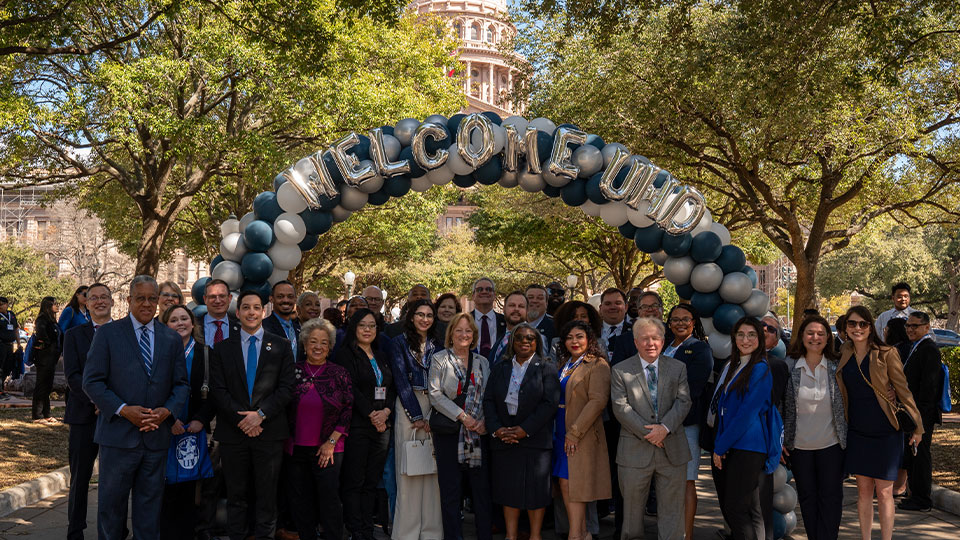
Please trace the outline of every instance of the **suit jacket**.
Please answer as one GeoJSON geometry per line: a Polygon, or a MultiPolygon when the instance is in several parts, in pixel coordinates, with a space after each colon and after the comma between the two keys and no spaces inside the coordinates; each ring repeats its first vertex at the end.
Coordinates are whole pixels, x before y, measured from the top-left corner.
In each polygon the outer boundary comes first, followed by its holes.
{"type": "Polygon", "coordinates": [[[904,372],[908,387],[913,395],[917,408],[924,423],[928,426],[942,421],[942,416],[939,405],[942,386],[941,354],[933,339],[925,338],[914,348],[912,343],[906,345],[904,372]]]}
{"type": "Polygon", "coordinates": [[[39,315],[35,323],[35,329],[34,333],[35,341],[33,353],[31,357],[34,364],[56,364],[59,359],[62,349],[62,333],[57,323],[51,319],[45,313],[39,315]]]}
{"type": "MultiPolygon", "coordinates": [[[[877,394],[877,390],[883,391],[889,384],[893,386],[897,399],[902,403],[917,425],[915,434],[922,434],[924,430],[923,423],[912,394],[908,387],[901,360],[895,348],[885,346],[881,348],[871,344],[869,355],[870,380],[880,406],[886,415],[888,420],[894,428],[899,429],[899,424],[896,418],[895,406],[890,404],[882,395],[877,394]]],[[[848,361],[858,361],[853,357],[855,352],[853,342],[849,340],[841,346],[841,356],[837,369],[837,381],[843,397],[844,409],[849,421],[849,406],[847,392],[842,373],[843,368],[848,361]]],[[[854,430],[856,426],[848,426],[854,430]]]]}
{"type": "Polygon", "coordinates": [[[369,417],[371,412],[389,407],[392,412],[395,405],[396,395],[396,387],[393,381],[393,374],[388,347],[384,348],[384,343],[391,343],[385,338],[376,340],[380,346],[376,348],[374,359],[382,375],[381,386],[386,387],[385,399],[376,400],[375,389],[377,385],[376,376],[369,359],[364,351],[344,343],[333,358],[333,362],[345,368],[350,376],[353,394],[352,418],[351,429],[358,428],[365,428],[374,429],[369,417]]]}
{"type": "Polygon", "coordinates": [[[65,374],[69,391],[67,396],[64,422],[68,424],[87,424],[96,422],[97,418],[95,406],[83,389],[83,373],[89,349],[94,336],[94,329],[92,321],[73,328],[66,332],[64,339],[63,357],[65,374]]]}
{"type": "Polygon", "coordinates": [[[545,314],[536,328],[544,338],[546,343],[550,344],[556,335],[556,330],[554,320],[552,316],[548,314],[545,314]]]}
{"type": "Polygon", "coordinates": [[[194,348],[194,355],[189,376],[190,391],[187,410],[182,416],[178,416],[185,424],[195,420],[200,421],[209,430],[210,425],[216,413],[216,409],[209,393],[211,382],[208,375],[208,393],[205,399],[203,395],[204,373],[204,355],[206,354],[212,372],[212,349],[197,342],[194,348]]]}
{"type": "Polygon", "coordinates": [[[252,440],[274,441],[283,440],[290,436],[286,414],[287,406],[292,398],[295,381],[293,356],[289,341],[279,336],[265,331],[260,348],[252,397],[248,393],[248,386],[240,330],[212,348],[210,393],[216,410],[217,424],[214,434],[216,440],[226,443],[242,443],[251,439],[236,425],[243,419],[237,411],[251,411],[262,410],[267,417],[262,424],[263,432],[252,440]]]}
{"type": "Polygon", "coordinates": [[[153,368],[149,376],[141,358],[138,341],[130,315],[101,326],[94,336],[87,355],[83,373],[83,389],[100,411],[95,432],[95,441],[102,445],[123,448],[133,448],[142,443],[149,450],[166,450],[169,445],[170,429],[174,421],[173,414],[182,409],[189,392],[182,340],[174,330],[154,321],[153,368]],[[173,413],[158,429],[141,433],[138,427],[116,413],[122,404],[154,408],[164,407],[173,413]]]}
{"type": "Polygon", "coordinates": [[[518,444],[507,444],[496,438],[491,439],[491,449],[498,450],[520,447],[537,448],[547,450],[552,449],[553,425],[560,398],[560,385],[556,368],[535,354],[531,359],[520,385],[517,411],[516,415],[510,415],[505,402],[512,375],[513,361],[503,361],[492,367],[484,396],[484,417],[488,433],[492,433],[501,427],[519,426],[527,433],[527,437],[519,440],[518,444]]]}
{"type": "MultiPolygon", "coordinates": [[[[500,313],[494,312],[496,325],[496,335],[494,339],[491,343],[491,350],[495,348],[498,342],[502,339],[506,332],[506,324],[504,316],[500,313]]],[[[477,348],[473,350],[478,353],[481,340],[478,339],[478,343],[477,348]]],[[[472,313],[476,322],[476,315],[477,311],[475,308],[472,313]]],[[[477,325],[479,330],[483,330],[479,322],[477,325]]]]}
{"type": "Polygon", "coordinates": [[[643,438],[650,431],[643,426],[653,424],[662,424],[670,431],[663,442],[665,454],[672,465],[684,465],[692,458],[683,427],[683,422],[691,406],[686,366],[680,361],[662,354],[658,360],[657,395],[657,413],[654,412],[653,403],[648,387],[643,361],[638,354],[613,367],[611,378],[611,396],[614,414],[622,426],[617,454],[617,465],[638,468],[651,466],[657,447],[643,438]]]}
{"type": "MultiPolygon", "coordinates": [[[[271,316],[264,319],[262,325],[265,331],[283,338],[287,337],[281,324],[276,314],[271,314],[271,316]]],[[[305,359],[305,354],[302,341],[300,340],[301,324],[297,318],[291,319],[296,337],[296,343],[297,347],[294,356],[295,362],[305,359]]]]}

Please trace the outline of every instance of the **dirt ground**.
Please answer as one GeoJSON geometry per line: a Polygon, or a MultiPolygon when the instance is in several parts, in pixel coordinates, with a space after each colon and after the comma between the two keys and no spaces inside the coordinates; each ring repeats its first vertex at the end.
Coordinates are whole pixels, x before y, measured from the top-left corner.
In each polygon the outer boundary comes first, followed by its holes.
{"type": "MultiPolygon", "coordinates": [[[[0,491],[64,466],[68,464],[68,426],[64,424],[49,426],[31,423],[31,412],[29,408],[0,408],[0,491]]],[[[54,417],[61,418],[64,412],[63,408],[56,408],[51,411],[54,417]]]]}
{"type": "Polygon", "coordinates": [[[932,442],[933,482],[943,487],[956,491],[960,491],[960,423],[951,422],[936,426],[932,442]]]}

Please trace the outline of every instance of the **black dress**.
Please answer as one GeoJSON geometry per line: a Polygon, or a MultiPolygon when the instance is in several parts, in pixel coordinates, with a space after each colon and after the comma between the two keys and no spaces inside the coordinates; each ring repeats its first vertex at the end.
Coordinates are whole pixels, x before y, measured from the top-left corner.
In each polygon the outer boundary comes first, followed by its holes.
{"type": "Polygon", "coordinates": [[[869,355],[862,363],[852,357],[841,370],[848,397],[848,431],[845,469],[848,474],[865,476],[883,480],[896,480],[903,449],[903,434],[893,427],[880,405],[873,389],[863,378],[871,379],[869,355]],[[859,362],[864,375],[856,368],[859,362]]]}

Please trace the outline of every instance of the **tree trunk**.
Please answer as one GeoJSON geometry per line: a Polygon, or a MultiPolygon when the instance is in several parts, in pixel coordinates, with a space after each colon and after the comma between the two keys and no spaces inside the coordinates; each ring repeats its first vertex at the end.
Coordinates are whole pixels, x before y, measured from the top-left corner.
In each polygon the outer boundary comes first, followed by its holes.
{"type": "Polygon", "coordinates": [[[793,261],[797,271],[796,290],[794,297],[794,303],[792,307],[792,326],[791,330],[795,334],[798,330],[803,318],[803,313],[805,309],[815,306],[816,292],[815,285],[816,261],[810,262],[806,258],[803,258],[793,261]]]}
{"type": "Polygon", "coordinates": [[[948,290],[947,305],[947,315],[946,328],[955,331],[960,331],[960,300],[960,286],[957,285],[960,283],[960,263],[949,260],[944,263],[946,272],[949,277],[947,281],[948,290]]]}
{"type": "Polygon", "coordinates": [[[142,226],[142,235],[137,248],[137,254],[136,275],[148,275],[156,277],[158,273],[164,244],[172,224],[172,220],[159,217],[157,212],[151,210],[143,211],[142,226]]]}

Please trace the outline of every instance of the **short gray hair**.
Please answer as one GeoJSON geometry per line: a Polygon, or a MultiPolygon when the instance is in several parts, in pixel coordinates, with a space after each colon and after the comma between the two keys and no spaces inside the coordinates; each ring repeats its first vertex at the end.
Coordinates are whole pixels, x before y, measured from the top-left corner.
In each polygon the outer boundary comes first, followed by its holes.
{"type": "Polygon", "coordinates": [[[653,327],[657,329],[661,337],[665,337],[665,327],[663,321],[657,318],[651,317],[640,317],[633,323],[632,330],[635,341],[638,337],[641,329],[648,327],[653,327]]]}
{"type": "Polygon", "coordinates": [[[159,287],[157,282],[152,276],[146,275],[138,275],[133,278],[130,284],[129,291],[130,296],[133,296],[134,292],[134,288],[138,285],[143,284],[147,284],[151,285],[156,292],[159,292],[159,287]]]}
{"type": "Polygon", "coordinates": [[[316,298],[319,302],[319,296],[316,292],[310,291],[305,291],[301,293],[297,299],[297,304],[298,306],[302,304],[305,299],[312,297],[316,298]]]}
{"type": "Polygon", "coordinates": [[[313,318],[302,324],[300,334],[301,340],[305,340],[313,332],[319,330],[327,332],[329,338],[331,350],[336,341],[336,329],[330,321],[322,318],[313,318]]]}
{"type": "Polygon", "coordinates": [[[494,281],[490,278],[488,277],[480,277],[474,282],[472,287],[472,291],[475,291],[478,284],[482,281],[486,281],[490,282],[494,289],[495,292],[496,290],[496,285],[494,281]]]}

